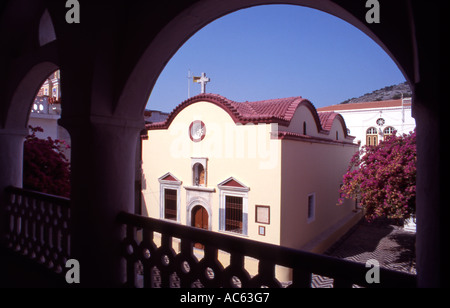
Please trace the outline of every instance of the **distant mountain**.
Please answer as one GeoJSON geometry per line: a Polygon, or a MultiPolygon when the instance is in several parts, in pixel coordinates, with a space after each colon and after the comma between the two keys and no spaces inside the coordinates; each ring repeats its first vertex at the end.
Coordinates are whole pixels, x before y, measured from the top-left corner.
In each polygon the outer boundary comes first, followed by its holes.
{"type": "Polygon", "coordinates": [[[400,99],[403,93],[404,98],[412,96],[412,92],[407,82],[395,85],[387,86],[381,89],[376,90],[370,93],[367,93],[361,96],[356,98],[352,98],[342,102],[339,104],[347,104],[364,102],[381,101],[395,99],[400,99]]]}

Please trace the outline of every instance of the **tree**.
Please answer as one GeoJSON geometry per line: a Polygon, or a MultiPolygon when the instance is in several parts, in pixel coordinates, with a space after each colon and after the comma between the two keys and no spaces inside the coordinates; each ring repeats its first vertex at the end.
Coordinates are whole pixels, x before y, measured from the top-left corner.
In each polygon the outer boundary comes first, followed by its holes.
{"type": "Polygon", "coordinates": [[[23,184],[24,188],[34,190],[45,193],[66,197],[70,197],[70,163],[62,151],[70,147],[63,140],[53,140],[50,136],[46,139],[41,139],[36,136],[36,132],[43,132],[43,128],[29,126],[31,134],[26,137],[24,144],[23,177],[23,184]]]}
{"type": "Polygon", "coordinates": [[[378,217],[382,217],[398,219],[406,219],[415,213],[416,185],[416,163],[417,159],[416,150],[416,131],[408,133],[408,135],[396,136],[396,132],[391,136],[387,136],[386,140],[381,142],[376,146],[365,146],[353,156],[347,172],[343,177],[343,184],[341,187],[341,197],[338,204],[342,204],[344,198],[358,198],[365,211],[365,216],[367,220],[371,221],[378,217]]]}

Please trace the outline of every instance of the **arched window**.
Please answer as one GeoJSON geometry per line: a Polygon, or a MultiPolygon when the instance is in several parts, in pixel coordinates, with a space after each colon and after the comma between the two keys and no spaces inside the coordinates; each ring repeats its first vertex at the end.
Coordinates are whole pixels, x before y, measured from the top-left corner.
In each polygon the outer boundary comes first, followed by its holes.
{"type": "Polygon", "coordinates": [[[306,123],[304,120],[303,125],[303,135],[306,135],[307,133],[306,123]]]}
{"type": "Polygon", "coordinates": [[[195,163],[193,167],[193,184],[196,186],[204,186],[205,184],[205,171],[203,165],[199,163],[195,163]]]}
{"type": "Polygon", "coordinates": [[[377,132],[376,128],[372,127],[368,129],[367,132],[368,136],[370,134],[377,134],[377,132]]]}
{"type": "Polygon", "coordinates": [[[370,146],[374,146],[378,145],[378,138],[377,129],[374,127],[370,127],[366,132],[366,145],[370,146]]]}
{"type": "Polygon", "coordinates": [[[383,132],[385,136],[390,136],[394,135],[395,128],[390,126],[388,127],[386,127],[383,132]]]}

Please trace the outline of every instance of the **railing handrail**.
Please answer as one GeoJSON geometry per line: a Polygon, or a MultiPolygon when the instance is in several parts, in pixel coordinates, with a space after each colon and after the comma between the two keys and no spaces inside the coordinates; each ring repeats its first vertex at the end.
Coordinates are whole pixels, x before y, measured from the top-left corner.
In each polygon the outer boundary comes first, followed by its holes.
{"type": "Polygon", "coordinates": [[[70,208],[71,200],[67,198],[43,193],[16,187],[10,186],[4,189],[6,194],[5,206],[2,210],[5,216],[4,224],[0,233],[0,242],[7,248],[19,253],[23,256],[42,264],[58,273],[62,273],[66,262],[70,255],[70,208]]]}
{"type": "Polygon", "coordinates": [[[117,216],[120,223],[131,225],[137,228],[141,228],[150,230],[173,237],[188,240],[217,248],[224,251],[235,253],[266,261],[283,266],[333,278],[338,278],[361,286],[370,287],[416,287],[416,276],[411,274],[380,268],[381,284],[368,284],[365,278],[368,270],[364,264],[353,262],[346,260],[285,247],[261,242],[230,235],[182,225],[175,223],[128,213],[122,212],[117,216]]]}
{"type": "Polygon", "coordinates": [[[70,198],[44,193],[28,189],[16,187],[14,186],[9,186],[5,188],[6,193],[11,193],[19,195],[38,199],[44,201],[53,203],[66,207],[70,207],[70,202],[71,202],[70,198]]]}
{"type": "MultiPolygon", "coordinates": [[[[236,256],[248,256],[259,260],[265,264],[275,264],[293,269],[294,273],[294,285],[296,280],[295,275],[308,275],[315,274],[335,279],[335,286],[350,286],[354,284],[367,287],[416,287],[416,275],[380,268],[380,284],[369,284],[366,280],[366,275],[369,269],[363,264],[327,256],[261,242],[224,233],[210,231],[152,218],[124,212],[120,212],[117,217],[119,223],[127,225],[127,237],[131,240],[129,231],[133,229],[142,229],[148,231],[161,233],[166,239],[171,237],[194,243],[200,243],[205,245],[205,252],[211,249],[218,249],[236,256]]],[[[26,189],[11,186],[6,188],[7,194],[29,197],[63,207],[65,212],[70,213],[70,199],[38,192],[26,189]]],[[[10,230],[11,241],[12,246],[20,244],[23,239],[27,243],[28,255],[34,248],[32,239],[22,232],[22,224],[28,224],[29,229],[32,217],[20,218],[20,211],[10,209],[13,220],[13,226],[10,230]]],[[[46,261],[55,263],[64,264],[63,260],[69,250],[70,244],[67,237],[69,230],[67,226],[61,226],[52,225],[54,235],[48,238],[53,242],[53,247],[60,246],[62,254],[46,261]],[[61,243],[54,242],[60,237],[54,232],[59,232],[64,239],[61,243]]],[[[36,237],[49,236],[50,226],[44,226],[43,229],[35,227],[36,237]]],[[[45,242],[39,252],[38,256],[51,248],[45,242]]],[[[53,211],[48,215],[55,215],[53,211]]],[[[23,206],[18,202],[19,207],[23,206]]]]}

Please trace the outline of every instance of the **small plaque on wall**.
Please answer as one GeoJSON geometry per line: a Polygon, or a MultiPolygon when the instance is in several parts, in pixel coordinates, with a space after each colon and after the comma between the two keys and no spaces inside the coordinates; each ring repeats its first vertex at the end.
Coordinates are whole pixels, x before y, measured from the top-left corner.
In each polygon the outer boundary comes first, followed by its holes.
{"type": "Polygon", "coordinates": [[[258,234],[261,235],[265,236],[266,230],[265,226],[259,226],[258,229],[258,234]]]}
{"type": "Polygon", "coordinates": [[[256,213],[255,217],[256,223],[270,224],[270,207],[268,206],[260,205],[256,205],[256,213]]]}

